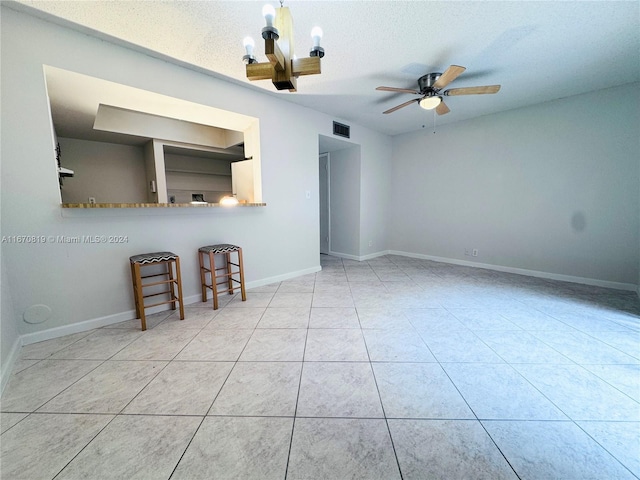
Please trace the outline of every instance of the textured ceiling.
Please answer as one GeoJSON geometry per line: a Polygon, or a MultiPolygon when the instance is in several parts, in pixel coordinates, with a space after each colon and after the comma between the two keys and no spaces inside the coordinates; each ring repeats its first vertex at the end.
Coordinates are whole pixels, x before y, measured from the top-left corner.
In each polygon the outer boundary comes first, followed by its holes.
{"type": "Polygon", "coordinates": [[[434,121],[433,113],[420,109],[416,103],[386,116],[382,111],[411,99],[413,95],[374,91],[380,85],[417,89],[417,78],[428,72],[442,72],[452,63],[468,68],[450,87],[501,84],[503,88],[495,95],[447,97],[446,101],[452,112],[436,118],[439,125],[632,82],[640,81],[640,3],[636,1],[544,1],[540,2],[518,1],[286,1],[294,19],[296,54],[306,56],[311,45],[309,33],[313,26],[320,25],[324,29],[322,75],[299,77],[297,93],[276,92],[270,81],[248,82],[244,74],[242,38],[251,34],[256,41],[256,55],[259,61],[266,61],[259,38],[264,22],[261,13],[263,1],[22,1],[4,4],[64,24],[70,22],[102,36],[114,37],[145,49],[281,97],[288,100],[391,135],[431,127],[434,121]]]}

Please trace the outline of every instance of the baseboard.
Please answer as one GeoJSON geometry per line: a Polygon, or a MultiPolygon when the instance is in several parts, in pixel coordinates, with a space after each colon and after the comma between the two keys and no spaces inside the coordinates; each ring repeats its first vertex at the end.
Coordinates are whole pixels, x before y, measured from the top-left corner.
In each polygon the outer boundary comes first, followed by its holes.
{"type": "Polygon", "coordinates": [[[377,252],[363,256],[359,257],[361,261],[365,261],[380,257],[389,254],[389,251],[380,251],[382,252],[377,252]]]}
{"type": "Polygon", "coordinates": [[[337,252],[329,251],[329,255],[341,258],[357,261],[365,261],[382,256],[386,255],[390,253],[389,251],[385,251],[377,252],[363,256],[359,256],[337,252]]]}
{"type": "MultiPolygon", "coordinates": [[[[78,322],[72,324],[55,327],[31,333],[21,335],[22,345],[27,345],[60,337],[99,328],[113,324],[118,323],[135,318],[135,309],[114,314],[78,322]]],[[[149,314],[158,313],[153,309],[149,309],[149,314]]],[[[162,309],[155,308],[158,311],[162,311],[162,309]]]]}
{"type": "Polygon", "coordinates": [[[400,251],[390,250],[389,254],[434,261],[439,262],[485,269],[509,273],[524,275],[539,278],[569,282],[622,290],[629,291],[636,291],[640,294],[640,287],[634,284],[616,282],[552,273],[525,269],[473,262],[462,260],[400,251]]]}
{"type": "Polygon", "coordinates": [[[249,289],[266,285],[273,283],[280,282],[292,279],[301,276],[321,271],[321,266],[320,265],[306,269],[292,272],[284,274],[266,278],[246,283],[246,288],[249,289]]]}
{"type": "Polygon", "coordinates": [[[20,354],[20,350],[23,344],[20,336],[14,342],[11,349],[6,361],[2,363],[0,374],[0,396],[9,380],[14,367],[15,363],[18,359],[20,354]]]}
{"type": "MultiPolygon", "coordinates": [[[[134,309],[114,314],[87,320],[67,325],[52,328],[32,333],[24,334],[20,337],[21,342],[20,346],[39,342],[107,326],[136,318],[134,309]]],[[[286,280],[310,273],[314,273],[321,270],[321,266],[311,267],[311,268],[255,281],[247,282],[245,286],[248,289],[286,280]]],[[[203,300],[200,293],[183,298],[185,306],[195,303],[199,303],[203,300]]],[[[150,308],[146,310],[147,315],[169,310],[169,305],[163,305],[150,308]]]]}
{"type": "Polygon", "coordinates": [[[361,261],[359,257],[354,255],[337,252],[333,251],[329,251],[329,255],[331,256],[357,261],[361,261]]]}

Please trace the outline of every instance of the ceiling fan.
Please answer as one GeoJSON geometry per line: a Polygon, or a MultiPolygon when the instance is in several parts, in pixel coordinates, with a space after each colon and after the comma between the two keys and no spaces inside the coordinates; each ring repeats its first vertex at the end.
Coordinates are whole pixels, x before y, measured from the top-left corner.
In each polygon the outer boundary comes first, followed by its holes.
{"type": "Polygon", "coordinates": [[[423,108],[429,110],[434,109],[438,115],[443,115],[451,111],[444,102],[442,96],[470,95],[477,94],[492,94],[497,93],[500,89],[500,85],[495,85],[471,87],[449,89],[442,92],[441,90],[449,84],[465,71],[465,67],[455,65],[451,65],[446,69],[444,73],[429,73],[419,78],[418,81],[419,90],[380,86],[375,90],[415,94],[422,97],[413,99],[387,110],[382,114],[389,114],[416,102],[423,108]]]}

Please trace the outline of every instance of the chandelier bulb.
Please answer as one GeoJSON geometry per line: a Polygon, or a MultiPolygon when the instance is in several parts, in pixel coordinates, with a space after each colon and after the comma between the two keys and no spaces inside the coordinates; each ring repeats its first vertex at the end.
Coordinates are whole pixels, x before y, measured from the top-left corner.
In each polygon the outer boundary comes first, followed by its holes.
{"type": "Polygon", "coordinates": [[[248,36],[243,39],[243,45],[245,49],[246,53],[243,57],[244,64],[252,64],[258,62],[253,54],[255,43],[252,37],[248,36]]]}
{"type": "Polygon", "coordinates": [[[273,22],[275,18],[276,12],[274,8],[271,4],[267,4],[262,8],[262,13],[265,19],[267,27],[273,27],[273,22]]]}
{"type": "Polygon", "coordinates": [[[311,35],[313,42],[313,47],[311,48],[310,55],[312,57],[318,57],[322,58],[324,55],[324,49],[320,45],[320,40],[322,39],[323,33],[322,29],[317,26],[311,30],[311,35]]]}
{"type": "Polygon", "coordinates": [[[276,15],[276,11],[274,7],[270,4],[266,4],[262,9],[262,13],[264,17],[266,22],[266,26],[262,30],[262,36],[265,40],[270,39],[279,40],[279,34],[278,29],[274,27],[274,20],[276,15]]]}
{"type": "Polygon", "coordinates": [[[320,42],[323,36],[323,32],[321,28],[317,26],[315,26],[312,30],[311,32],[311,36],[313,40],[313,45],[314,47],[318,47],[320,46],[320,42]]]}
{"type": "Polygon", "coordinates": [[[246,50],[246,54],[249,55],[253,55],[253,50],[255,46],[255,43],[252,37],[248,36],[243,39],[243,45],[246,50]]]}

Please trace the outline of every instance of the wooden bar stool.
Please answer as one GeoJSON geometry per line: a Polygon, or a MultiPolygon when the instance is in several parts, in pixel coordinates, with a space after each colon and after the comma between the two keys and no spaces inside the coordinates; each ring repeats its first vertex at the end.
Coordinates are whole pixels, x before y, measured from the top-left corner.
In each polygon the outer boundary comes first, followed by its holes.
{"type": "Polygon", "coordinates": [[[199,254],[200,272],[202,291],[202,301],[207,302],[207,288],[213,290],[213,310],[218,309],[218,294],[227,292],[232,295],[237,286],[234,287],[234,282],[240,285],[242,301],[246,301],[246,295],[243,268],[242,248],[234,245],[226,244],[220,244],[218,245],[212,245],[199,248],[199,254]],[[216,255],[224,255],[225,261],[222,266],[216,268],[215,259],[216,255]],[[231,262],[231,253],[237,252],[237,263],[231,262]],[[204,260],[206,254],[209,259],[208,269],[204,260]],[[210,274],[210,283],[207,283],[207,274],[210,274]],[[219,289],[218,285],[224,285],[223,290],[219,289]],[[217,281],[224,278],[222,282],[217,281]],[[237,270],[231,268],[235,266],[237,270]],[[239,279],[234,278],[236,275],[239,279]],[[217,273],[223,271],[225,273],[217,273]]]}
{"type": "Polygon", "coordinates": [[[148,308],[164,304],[171,303],[171,309],[176,310],[176,302],[179,302],[180,315],[180,319],[184,320],[184,313],[179,256],[171,252],[156,252],[130,256],[130,263],[136,310],[136,317],[141,319],[142,330],[146,331],[146,323],[145,308],[148,308]],[[145,267],[154,266],[166,264],[166,271],[142,276],[140,268],[145,267]],[[146,298],[169,294],[170,299],[147,305],[143,301],[146,298]],[[143,292],[143,288],[159,285],[168,285],[168,290],[150,293],[146,295],[143,292]],[[165,279],[143,283],[143,280],[155,277],[168,277],[165,279]]]}

